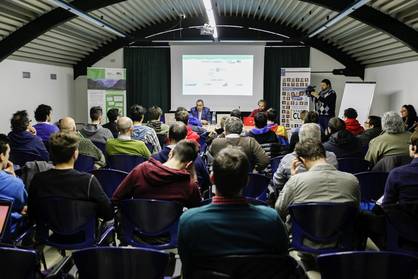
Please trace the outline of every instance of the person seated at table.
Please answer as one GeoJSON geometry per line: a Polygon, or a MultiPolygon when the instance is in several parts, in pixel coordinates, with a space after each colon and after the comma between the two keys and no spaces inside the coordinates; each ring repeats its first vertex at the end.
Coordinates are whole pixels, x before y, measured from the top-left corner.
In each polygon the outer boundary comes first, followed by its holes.
{"type": "Polygon", "coordinates": [[[258,101],[258,108],[253,110],[249,116],[251,117],[255,117],[255,115],[259,112],[264,112],[264,114],[267,110],[267,102],[264,100],[262,99],[258,101]]]}
{"type": "Polygon", "coordinates": [[[212,115],[209,108],[204,106],[204,103],[202,99],[198,99],[196,102],[196,106],[191,108],[190,110],[190,114],[194,117],[198,119],[203,125],[211,124],[212,120],[212,118],[211,120],[212,115]]]}

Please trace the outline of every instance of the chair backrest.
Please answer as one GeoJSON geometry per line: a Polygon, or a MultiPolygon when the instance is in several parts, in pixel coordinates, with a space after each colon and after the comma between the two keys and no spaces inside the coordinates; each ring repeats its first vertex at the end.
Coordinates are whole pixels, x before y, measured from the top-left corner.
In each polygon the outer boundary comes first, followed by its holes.
{"type": "Polygon", "coordinates": [[[274,176],[274,174],[277,170],[279,166],[281,161],[285,155],[280,155],[282,156],[278,156],[271,159],[271,167],[272,173],[274,176]]]}
{"type": "Polygon", "coordinates": [[[120,205],[122,234],[122,238],[127,244],[132,246],[159,249],[168,249],[176,247],[177,239],[178,221],[182,212],[183,206],[176,202],[155,200],[139,199],[123,200],[120,205]],[[150,244],[137,241],[137,236],[142,236],[148,238],[163,236],[167,236],[169,234],[169,238],[167,242],[160,244],[150,244]]]}
{"type": "Polygon", "coordinates": [[[108,197],[111,198],[114,192],[119,185],[128,174],[128,173],[123,171],[110,169],[97,169],[99,170],[94,170],[91,172],[98,180],[99,181],[102,188],[108,197]]]}
{"type": "Polygon", "coordinates": [[[381,172],[389,172],[394,168],[404,165],[405,165],[410,163],[412,159],[407,155],[388,155],[390,156],[385,156],[378,161],[372,169],[372,171],[381,172]]]}
{"type": "Polygon", "coordinates": [[[396,204],[383,207],[386,218],[386,248],[390,251],[396,251],[414,254],[416,256],[418,256],[418,202],[412,202],[410,203],[396,204]]]}
{"type": "Polygon", "coordinates": [[[92,141],[95,146],[102,151],[103,154],[106,154],[106,144],[102,142],[92,141]]]}
{"type": "Polygon", "coordinates": [[[75,169],[82,172],[89,172],[93,170],[94,169],[95,159],[96,158],[87,155],[81,154],[79,154],[77,160],[75,161],[74,168],[75,169]]]}
{"type": "Polygon", "coordinates": [[[35,161],[44,161],[39,154],[27,151],[23,151],[17,150],[15,149],[10,152],[10,159],[13,163],[18,165],[22,167],[23,166],[24,166],[26,162],[35,161]]]}
{"type": "Polygon", "coordinates": [[[384,192],[385,184],[389,173],[383,172],[362,172],[355,174],[359,181],[361,193],[361,200],[364,202],[376,202],[379,198],[383,196],[384,192]]]}
{"type": "Polygon", "coordinates": [[[116,155],[113,155],[109,156],[109,162],[108,162],[111,169],[114,169],[124,171],[129,173],[130,171],[138,165],[146,161],[147,159],[143,157],[139,156],[131,155],[120,154],[116,155]]]}
{"type": "Polygon", "coordinates": [[[1,278],[26,279],[36,279],[36,273],[40,271],[40,267],[36,251],[32,250],[26,250],[17,248],[7,247],[0,247],[0,266],[1,278]]]}
{"type": "Polygon", "coordinates": [[[97,220],[96,213],[96,205],[92,202],[59,198],[45,198],[37,202],[38,209],[35,213],[36,233],[36,238],[40,243],[52,246],[61,249],[68,250],[79,249],[89,247],[96,243],[96,224],[97,220]],[[52,235],[48,232],[53,231],[52,235]]]}
{"type": "Polygon", "coordinates": [[[369,162],[365,160],[357,158],[339,158],[337,159],[338,163],[338,170],[345,172],[347,172],[353,174],[368,171],[370,166],[369,162]]]}
{"type": "Polygon", "coordinates": [[[330,252],[346,251],[354,248],[355,242],[354,228],[359,209],[352,203],[315,203],[303,203],[291,205],[289,211],[291,217],[292,229],[292,245],[296,250],[320,254],[330,252]],[[313,245],[306,245],[306,239],[315,244],[313,245]]]}
{"type": "Polygon", "coordinates": [[[95,248],[89,248],[73,252],[72,256],[77,267],[80,279],[100,278],[101,279],[127,279],[131,278],[152,279],[158,279],[163,278],[164,272],[167,266],[169,257],[167,253],[144,248],[110,247],[97,247],[95,248]]]}
{"type": "Polygon", "coordinates": [[[254,198],[264,200],[266,200],[266,195],[269,183],[270,183],[270,179],[266,176],[258,174],[250,173],[248,179],[248,183],[246,187],[244,187],[243,191],[243,195],[246,197],[254,198]]]}
{"type": "MultiPolygon", "coordinates": [[[[249,204],[256,205],[270,206],[267,203],[261,200],[256,199],[248,197],[246,197],[246,201],[247,200],[249,204]]],[[[200,204],[200,206],[202,206],[210,204],[212,201],[212,199],[211,198],[203,200],[200,204]]]]}
{"type": "Polygon", "coordinates": [[[209,278],[232,278],[236,279],[257,278],[269,279],[294,278],[290,276],[297,274],[297,264],[294,259],[287,255],[231,255],[229,256],[223,256],[203,258],[196,257],[193,261],[192,265],[188,266],[183,269],[185,279],[194,279],[209,278]]]}
{"type": "Polygon", "coordinates": [[[410,255],[399,253],[371,251],[359,251],[357,252],[349,252],[335,253],[320,255],[317,260],[320,270],[322,279],[332,279],[336,278],[343,279],[367,279],[371,278],[388,279],[396,278],[409,279],[413,279],[418,267],[418,259],[410,255]]]}

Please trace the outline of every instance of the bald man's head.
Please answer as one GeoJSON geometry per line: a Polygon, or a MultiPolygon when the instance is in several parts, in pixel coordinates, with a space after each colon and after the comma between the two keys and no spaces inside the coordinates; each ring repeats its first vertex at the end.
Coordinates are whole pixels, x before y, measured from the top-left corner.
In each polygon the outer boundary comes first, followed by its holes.
{"type": "Polygon", "coordinates": [[[69,117],[64,117],[64,118],[60,120],[59,127],[60,125],[60,131],[63,132],[75,132],[76,130],[76,126],[75,121],[73,118],[69,117]]]}
{"type": "Polygon", "coordinates": [[[117,121],[117,130],[118,130],[120,134],[128,134],[130,135],[133,125],[133,124],[132,120],[128,117],[120,117],[117,121]]]}

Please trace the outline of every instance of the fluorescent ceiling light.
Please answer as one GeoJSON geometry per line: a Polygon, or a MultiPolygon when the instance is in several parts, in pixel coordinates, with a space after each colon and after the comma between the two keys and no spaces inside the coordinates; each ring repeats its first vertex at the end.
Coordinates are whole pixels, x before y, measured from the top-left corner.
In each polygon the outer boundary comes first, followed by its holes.
{"type": "Polygon", "coordinates": [[[87,21],[92,23],[97,26],[102,28],[116,35],[124,38],[128,36],[127,35],[117,30],[110,25],[101,20],[94,17],[84,12],[65,2],[61,0],[46,0],[56,6],[60,7],[74,14],[87,21]]]}
{"type": "Polygon", "coordinates": [[[218,34],[217,30],[216,23],[213,10],[212,8],[212,4],[211,0],[203,0],[203,2],[208,19],[209,22],[208,23],[210,26],[214,28],[213,36],[214,40],[218,38],[218,34]]]}
{"type": "Polygon", "coordinates": [[[308,35],[309,39],[317,35],[325,30],[330,27],[334,25],[356,10],[360,8],[364,5],[368,3],[370,0],[360,0],[355,3],[346,9],[317,29],[308,35]]]}

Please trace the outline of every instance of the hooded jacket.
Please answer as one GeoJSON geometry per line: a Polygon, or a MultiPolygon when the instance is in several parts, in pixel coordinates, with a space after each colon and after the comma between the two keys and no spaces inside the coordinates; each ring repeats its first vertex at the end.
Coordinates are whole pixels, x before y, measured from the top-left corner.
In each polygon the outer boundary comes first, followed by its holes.
{"type": "Polygon", "coordinates": [[[359,140],[352,134],[346,130],[341,130],[331,135],[329,139],[324,145],[326,150],[334,153],[337,158],[362,158],[363,154],[362,147],[359,140]]]}
{"type": "Polygon", "coordinates": [[[98,124],[87,124],[87,125],[83,127],[80,131],[81,134],[85,137],[89,139],[94,142],[106,143],[108,139],[112,139],[113,138],[113,134],[112,133],[109,129],[105,128],[98,124]]]}
{"type": "Polygon", "coordinates": [[[49,154],[45,147],[44,143],[42,141],[40,137],[34,135],[27,131],[18,131],[20,132],[11,131],[8,135],[10,142],[11,151],[13,152],[14,150],[18,151],[27,152],[33,153],[39,155],[44,161],[48,161],[49,157],[49,154]]]}
{"type": "Polygon", "coordinates": [[[346,130],[353,134],[355,136],[356,136],[364,132],[364,129],[360,124],[357,119],[351,118],[346,118],[344,121],[346,126],[346,130]]]}
{"type": "Polygon", "coordinates": [[[178,170],[167,167],[158,161],[152,158],[134,168],[118,187],[114,193],[112,199],[115,204],[122,200],[131,198],[154,199],[172,201],[176,201],[189,208],[197,206],[200,204],[201,198],[197,182],[192,181],[191,177],[188,171],[184,170],[178,170]]]}
{"type": "Polygon", "coordinates": [[[275,133],[273,131],[272,132],[270,127],[266,126],[267,127],[259,128],[252,128],[248,134],[248,136],[253,137],[259,144],[270,143],[277,143],[279,142],[277,137],[275,133]]]}

